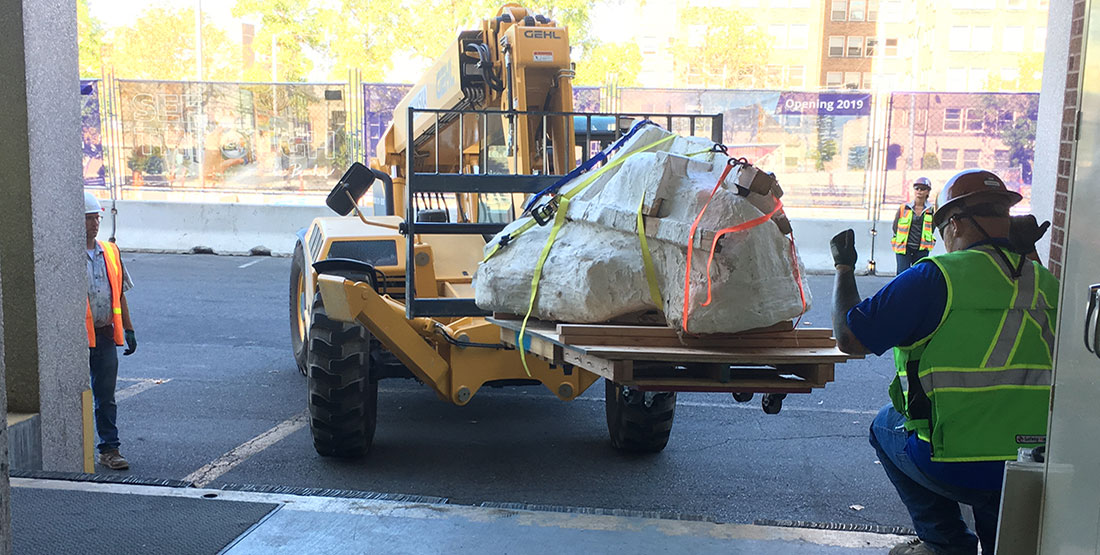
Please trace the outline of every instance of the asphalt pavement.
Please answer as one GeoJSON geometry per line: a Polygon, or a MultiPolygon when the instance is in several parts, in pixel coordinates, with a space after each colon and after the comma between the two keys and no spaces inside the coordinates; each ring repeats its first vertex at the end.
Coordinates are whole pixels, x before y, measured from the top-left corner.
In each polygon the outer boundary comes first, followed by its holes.
{"type": "MultiPolygon", "coordinates": [[[[131,462],[130,476],[185,480],[209,487],[236,484],[355,490],[442,498],[457,504],[626,510],[724,523],[785,523],[840,528],[909,527],[909,518],[866,441],[867,427],[877,410],[887,402],[887,387],[893,375],[891,357],[871,357],[837,366],[835,382],[811,395],[788,396],[780,415],[764,415],[757,399],[743,405],[724,394],[680,394],[671,440],[662,454],[640,456],[620,453],[610,448],[604,419],[603,388],[599,382],[574,402],[562,402],[541,387],[482,389],[465,408],[441,402],[427,388],[410,380],[386,380],[380,384],[378,423],[372,454],[356,462],[324,458],[315,453],[305,417],[307,388],[291,357],[289,322],[289,258],[137,254],[122,257],[136,285],[127,295],[140,346],[136,355],[120,358],[119,426],[123,453],[131,462]]],[[[809,276],[815,306],[802,320],[803,326],[830,327],[831,276],[809,276]]],[[[888,279],[864,276],[858,280],[862,294],[869,295],[888,279]]]]}

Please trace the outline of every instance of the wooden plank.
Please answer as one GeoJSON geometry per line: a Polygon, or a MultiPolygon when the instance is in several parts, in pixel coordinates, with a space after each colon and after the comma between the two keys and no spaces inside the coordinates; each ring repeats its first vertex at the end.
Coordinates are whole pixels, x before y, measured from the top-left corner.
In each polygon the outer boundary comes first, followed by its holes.
{"type": "Polygon", "coordinates": [[[768,379],[758,380],[742,380],[719,383],[703,379],[677,378],[637,378],[631,382],[623,384],[641,389],[657,391],[685,391],[736,392],[781,393],[811,393],[813,389],[821,387],[799,380],[768,379]]]}
{"type": "Polygon", "coordinates": [[[701,349],[686,347],[655,347],[573,346],[568,346],[587,355],[611,359],[682,362],[723,362],[731,364],[785,364],[843,362],[852,357],[834,348],[829,349],[823,348],[806,349],[802,348],[749,348],[732,350],[710,349],[701,349]]]}
{"type": "Polygon", "coordinates": [[[594,336],[617,337],[646,337],[675,338],[687,341],[720,341],[729,339],[762,338],[766,337],[810,339],[827,339],[832,337],[832,330],[825,328],[780,329],[764,328],[732,334],[707,334],[693,335],[681,334],[679,330],[663,326],[637,326],[602,324],[598,325],[584,324],[569,324],[557,323],[555,332],[562,337],[590,337],[594,336]]]}
{"type": "Polygon", "coordinates": [[[784,337],[768,335],[757,335],[716,339],[689,338],[681,339],[673,337],[647,337],[627,336],[619,337],[603,335],[564,335],[557,338],[561,343],[588,346],[640,346],[663,347],[695,347],[707,349],[712,348],[771,348],[786,347],[831,348],[837,344],[832,338],[800,338],[796,336],[784,337]]]}
{"type": "MultiPolygon", "coordinates": [[[[585,355],[572,350],[565,349],[563,353],[563,359],[565,363],[568,363],[610,380],[616,381],[617,375],[621,380],[625,376],[626,370],[624,366],[624,361],[616,361],[585,355]]],[[[632,375],[632,362],[630,370],[632,375]]]]}

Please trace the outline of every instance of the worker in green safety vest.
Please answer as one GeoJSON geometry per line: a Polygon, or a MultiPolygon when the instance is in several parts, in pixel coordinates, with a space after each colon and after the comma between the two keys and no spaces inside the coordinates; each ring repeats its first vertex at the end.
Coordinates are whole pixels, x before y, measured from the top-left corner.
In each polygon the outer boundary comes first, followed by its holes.
{"type": "Polygon", "coordinates": [[[948,253],[923,259],[899,275],[870,299],[860,300],[853,271],[857,258],[851,229],[837,235],[830,241],[836,269],[832,326],[840,349],[850,354],[882,353],[893,348],[897,374],[889,389],[891,403],[881,410],[870,426],[870,440],[883,467],[911,515],[918,539],[895,546],[890,555],[977,553],[979,542],[983,553],[994,552],[1004,461],[1016,459],[1020,448],[1034,448],[1045,444],[1058,290],[1058,280],[1035,260],[1034,245],[1047,229],[1031,217],[1010,217],[1008,209],[1022,199],[990,171],[969,169],[954,176],[939,195],[934,220],[948,253]],[[976,535],[961,518],[960,503],[972,506],[976,535]]]}
{"type": "Polygon", "coordinates": [[[920,177],[913,181],[913,200],[900,206],[895,216],[892,227],[894,234],[891,239],[891,246],[896,255],[898,275],[917,261],[928,256],[935,244],[933,232],[933,208],[928,200],[931,189],[931,181],[925,177],[920,177]]]}

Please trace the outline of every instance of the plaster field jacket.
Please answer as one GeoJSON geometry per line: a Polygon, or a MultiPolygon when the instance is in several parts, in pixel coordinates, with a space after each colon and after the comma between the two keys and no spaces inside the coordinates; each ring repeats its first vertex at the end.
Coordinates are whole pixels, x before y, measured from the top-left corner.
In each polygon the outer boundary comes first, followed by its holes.
{"type": "MultiPolygon", "coordinates": [[[[906,252],[909,233],[915,211],[907,205],[902,205],[899,209],[896,232],[891,242],[894,253],[902,254],[906,252]]],[[[933,232],[933,213],[926,208],[921,217],[921,237],[918,250],[930,251],[935,244],[933,232]]]]}
{"type": "MultiPolygon", "coordinates": [[[[121,303],[123,275],[119,249],[114,243],[97,241],[103,252],[111,294],[111,303],[113,330],[113,338],[116,345],[121,346],[125,344],[121,303]]],[[[90,301],[87,301],[86,326],[88,337],[89,347],[96,347],[96,336],[90,301]]]]}
{"type": "MultiPolygon", "coordinates": [[[[1011,269],[989,244],[975,248],[927,258],[919,263],[935,263],[942,271],[947,287],[947,302],[939,324],[933,333],[912,345],[895,347],[895,363],[898,374],[889,391],[895,408],[907,417],[906,428],[917,433],[919,438],[931,442],[933,462],[1016,460],[1018,447],[1032,448],[1045,443],[1050,392],[1058,284],[1058,280],[1037,262],[1025,261],[1020,277],[1013,279],[1011,269]]],[[[1020,256],[1003,249],[1014,267],[1019,263],[1020,256]]]]}

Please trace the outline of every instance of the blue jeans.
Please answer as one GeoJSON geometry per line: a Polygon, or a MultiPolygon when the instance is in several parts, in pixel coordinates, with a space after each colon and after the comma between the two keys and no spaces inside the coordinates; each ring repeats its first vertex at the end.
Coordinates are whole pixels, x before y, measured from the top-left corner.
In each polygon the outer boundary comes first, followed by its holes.
{"type": "Polygon", "coordinates": [[[905,418],[889,404],[879,412],[871,425],[869,441],[878,454],[880,462],[910,514],[918,537],[936,552],[944,554],[976,554],[979,540],[984,554],[991,555],[994,551],[1000,499],[1000,491],[970,489],[942,484],[923,473],[910,458],[905,449],[909,433],[904,428],[905,418]],[[970,505],[973,510],[977,536],[969,530],[961,514],[959,503],[970,505]]]}
{"type": "Polygon", "coordinates": [[[897,267],[896,273],[899,274],[908,269],[919,260],[930,255],[930,251],[926,250],[919,250],[915,251],[911,250],[907,250],[905,254],[896,253],[897,267]]]}
{"type": "Polygon", "coordinates": [[[101,442],[96,447],[99,453],[118,449],[120,445],[116,423],[117,415],[117,408],[115,397],[118,369],[118,358],[116,345],[108,327],[108,333],[97,333],[96,346],[90,349],[90,375],[94,406],[95,428],[101,442]]]}

